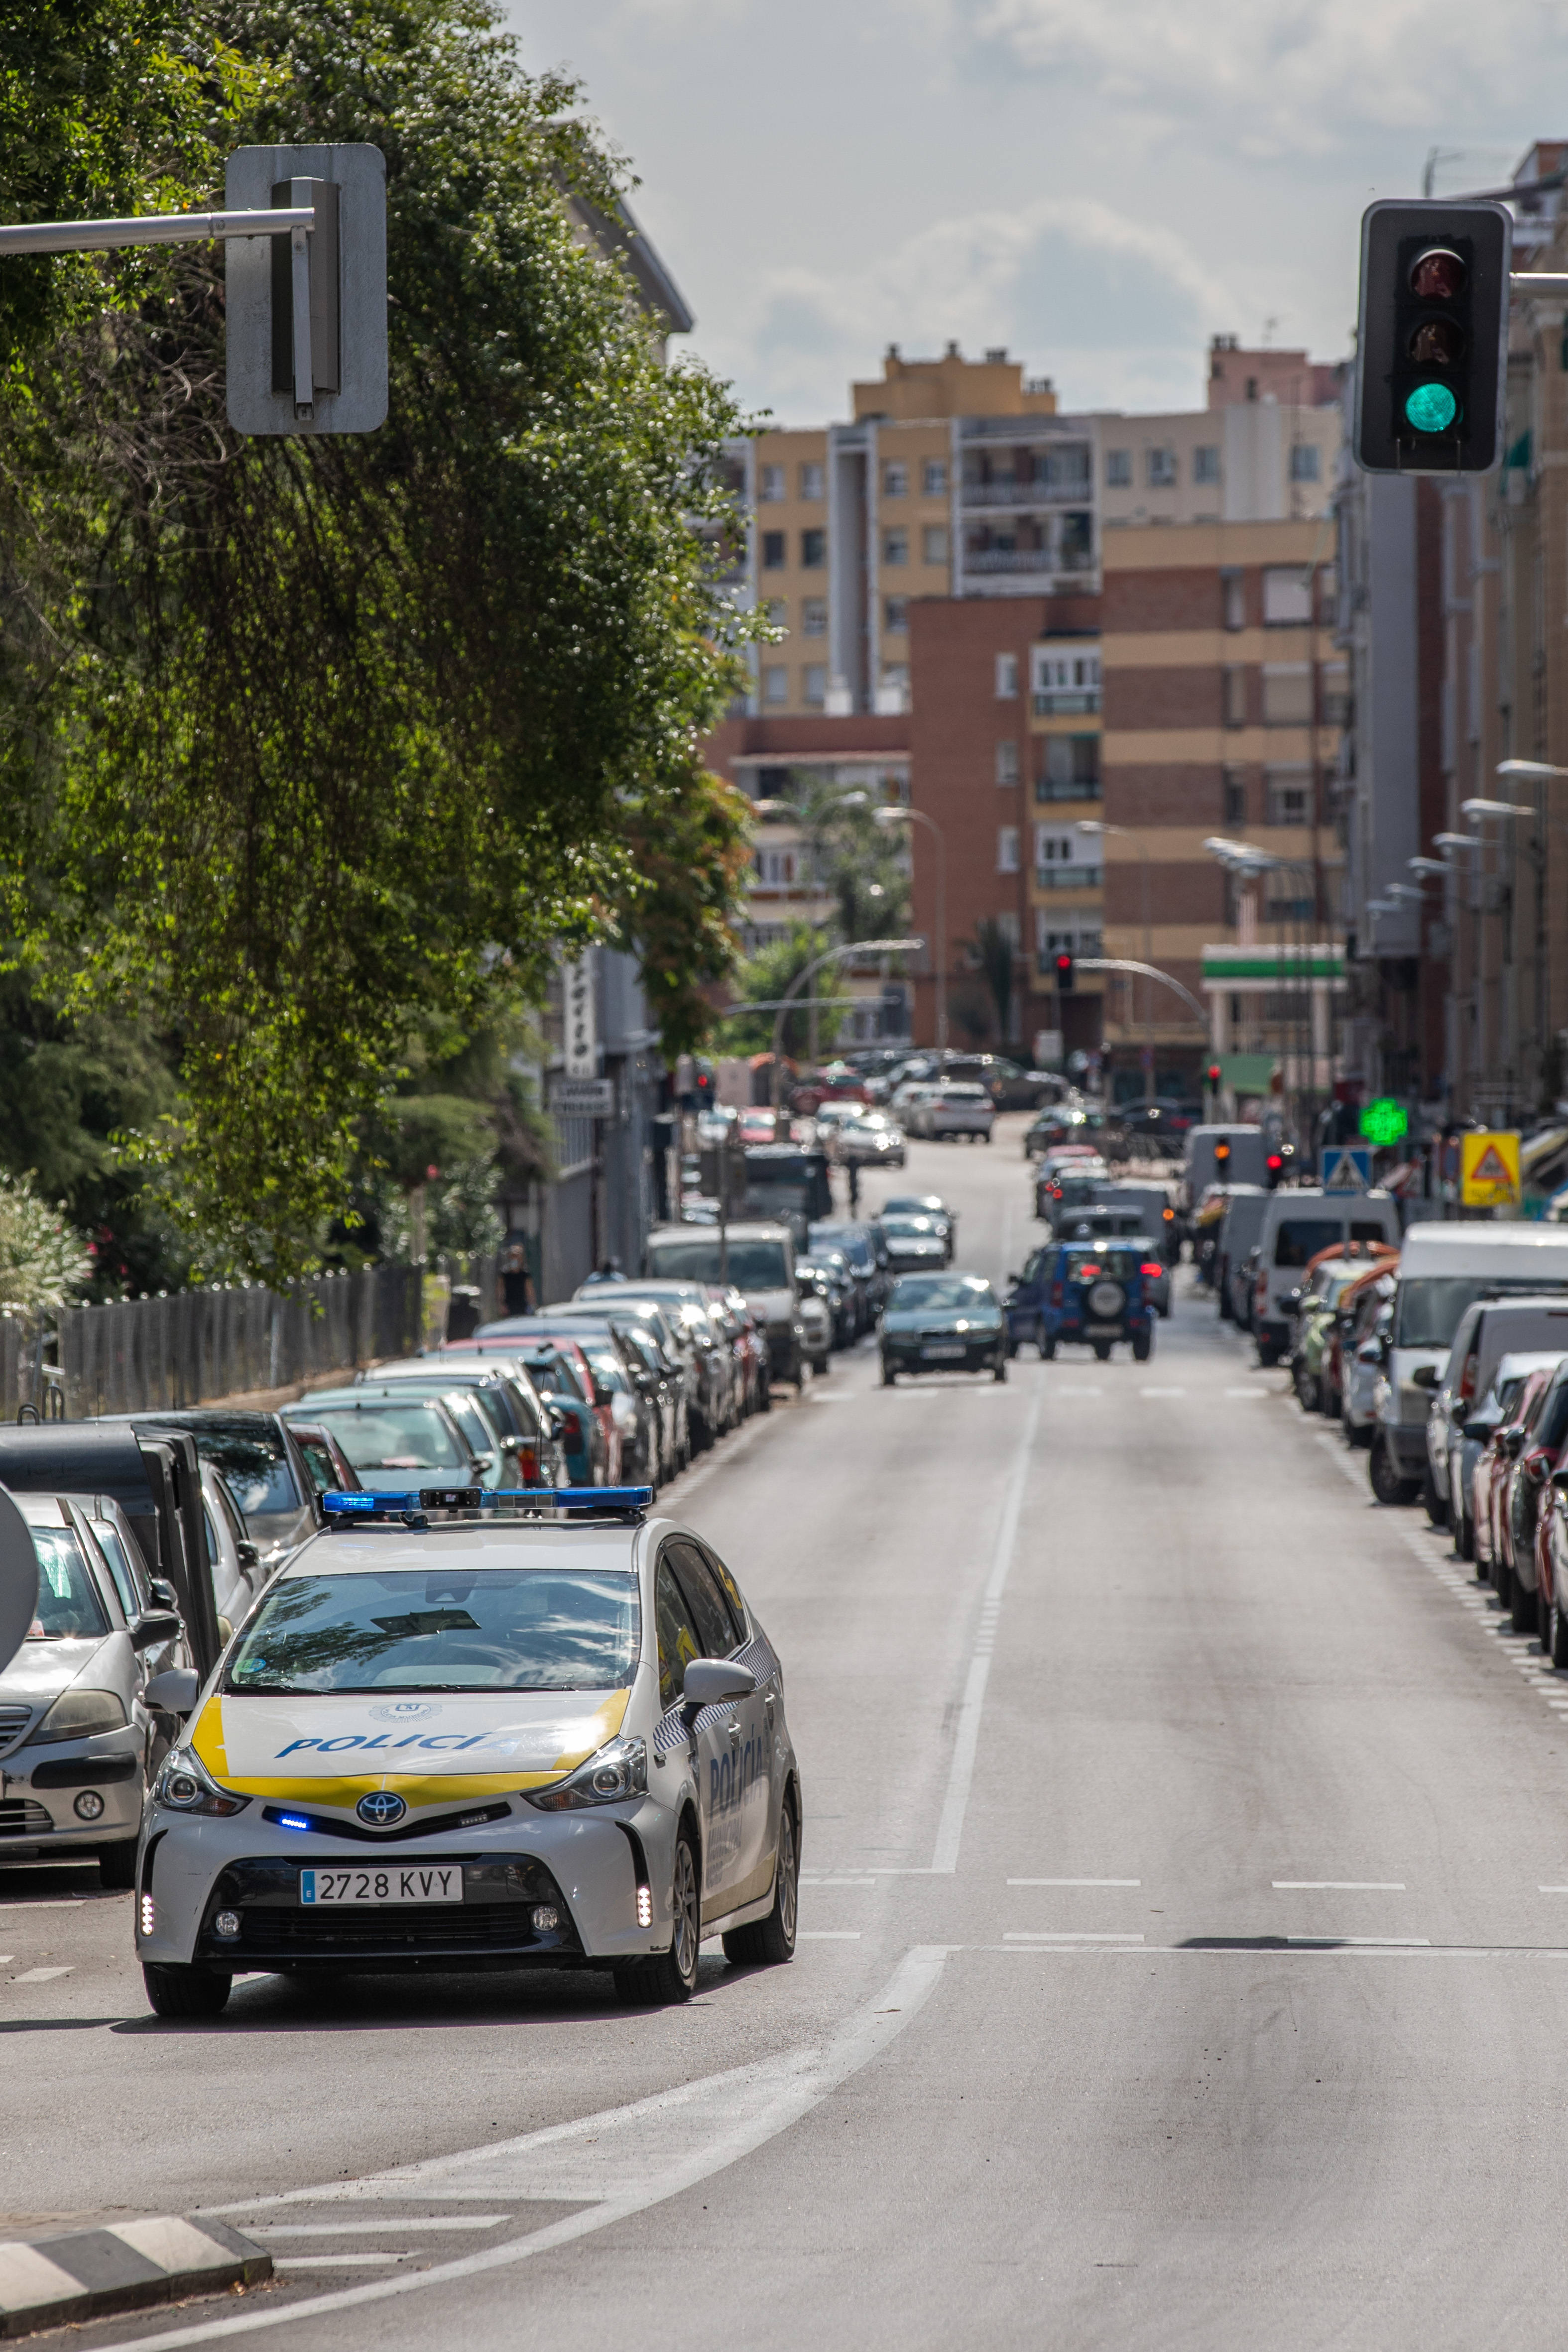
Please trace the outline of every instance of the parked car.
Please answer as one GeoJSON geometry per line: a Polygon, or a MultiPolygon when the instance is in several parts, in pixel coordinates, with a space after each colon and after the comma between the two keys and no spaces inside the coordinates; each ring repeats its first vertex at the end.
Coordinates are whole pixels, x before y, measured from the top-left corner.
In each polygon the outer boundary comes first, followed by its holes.
{"type": "Polygon", "coordinates": [[[1337,1247],[1312,1262],[1300,1293],[1286,1295],[1294,1304],[1294,1331],[1289,1360],[1295,1393],[1304,1412],[1329,1411],[1324,1375],[1326,1360],[1341,1298],[1370,1272],[1369,1258],[1376,1252],[1375,1264],[1382,1265],[1396,1259],[1397,1252],[1382,1244],[1352,1244],[1343,1255],[1337,1247]]]}
{"type": "Polygon", "coordinates": [[[1559,1359],[1523,1356],[1505,1358],[1489,1396],[1471,1417],[1479,1448],[1471,1481],[1471,1507],[1474,1518],[1474,1555],[1477,1576],[1495,1585],[1500,1490],[1512,1457],[1507,1441],[1509,1433],[1521,1427],[1521,1418],[1555,1369],[1559,1359]]]}
{"type": "Polygon", "coordinates": [[[645,1261],[649,1276],[711,1284],[726,1280],[742,1293],[749,1309],[767,1341],[771,1381],[803,1385],[803,1333],[794,1267],[796,1241],[793,1225],[775,1220],[751,1220],[728,1226],[721,1264],[720,1237],[714,1232],[699,1235],[679,1225],[654,1229],[645,1247],[645,1261]]]}
{"type": "Polygon", "coordinates": [[[836,1320],[831,1286],[826,1271],[811,1259],[796,1258],[795,1272],[805,1360],[818,1376],[827,1373],[835,1340],[836,1320]]]}
{"type": "Polygon", "coordinates": [[[1237,1183],[1227,1187],[1215,1240],[1211,1281],[1221,1322],[1233,1321],[1245,1330],[1250,1327],[1251,1288],[1247,1271],[1248,1255],[1260,1235],[1264,1209],[1270,1194],[1263,1185],[1237,1183]]]}
{"type": "MultiPolygon", "coordinates": [[[[728,1339],[710,1313],[707,1284],[700,1280],[661,1276],[647,1276],[613,1286],[617,1297],[650,1299],[663,1308],[684,1349],[688,1350],[696,1373],[691,1442],[699,1451],[710,1446],[739,1419],[736,1371],[728,1339]]],[[[576,1296],[579,1301],[595,1292],[580,1288],[576,1296]]]]}
{"type": "Polygon", "coordinates": [[[323,1492],[352,1491],[358,1486],[357,1475],[336,1438],[326,1424],[290,1420],[289,1426],[318,1499],[323,1492]]]}
{"type": "Polygon", "coordinates": [[[1342,1424],[1351,1348],[1362,1330],[1372,1331],[1380,1307],[1393,1299],[1396,1278],[1392,1261],[1378,1260],[1363,1268],[1341,1292],[1324,1337],[1320,1370],[1320,1409],[1326,1417],[1342,1424]]]}
{"type": "Polygon", "coordinates": [[[1561,1290],[1519,1295],[1501,1286],[1471,1300],[1458,1318],[1446,1361],[1433,1387],[1426,1433],[1427,1455],[1426,1491],[1433,1523],[1454,1528],[1456,1549],[1467,1559],[1474,1557],[1468,1490],[1477,1452],[1468,1429],[1468,1411],[1489,1389],[1501,1358],[1531,1350],[1556,1353],[1568,1347],[1568,1295],[1561,1290]]]}
{"type": "Polygon", "coordinates": [[[907,1160],[906,1132],[890,1115],[876,1110],[870,1110],[836,1121],[829,1131],[828,1150],[830,1159],[838,1166],[860,1170],[880,1167],[904,1169],[907,1160]]]}
{"type": "Polygon", "coordinates": [[[1386,1296],[1375,1289],[1358,1297],[1352,1326],[1341,1339],[1341,1427],[1346,1443],[1353,1447],[1370,1446],[1376,1425],[1377,1393],[1390,1346],[1393,1323],[1394,1282],[1393,1276],[1378,1276],[1386,1296]]]}
{"type": "MultiPolygon", "coordinates": [[[[377,1491],[435,1484],[476,1487],[500,1486],[500,1454],[487,1444],[488,1434],[468,1397],[458,1407],[452,1395],[411,1393],[406,1384],[387,1384],[382,1387],[363,1386],[315,1392],[310,1400],[309,1420],[330,1427],[353,1464],[362,1487],[377,1491]]],[[[284,1408],[286,1421],[295,1409],[284,1408]]]]}
{"type": "Polygon", "coordinates": [[[132,1429],[151,1434],[164,1429],[189,1432],[201,1461],[221,1471],[270,1572],[320,1525],[312,1481],[283,1414],[215,1407],[201,1407],[125,1415],[132,1429]]]}
{"type": "Polygon", "coordinates": [[[808,1247],[815,1250],[827,1245],[842,1251],[849,1265],[857,1286],[858,1304],[858,1329],[863,1333],[872,1327],[892,1284],[884,1236],[876,1222],[845,1222],[826,1220],[814,1223],[808,1229],[808,1247]]]}
{"type": "Polygon", "coordinates": [[[1554,1366],[1532,1373],[1521,1398],[1517,1420],[1500,1437],[1507,1465],[1494,1489],[1495,1536],[1491,1580],[1516,1632],[1540,1632],[1541,1565],[1537,1549],[1549,1479],[1561,1464],[1568,1436],[1568,1359],[1560,1358],[1554,1366]]]}

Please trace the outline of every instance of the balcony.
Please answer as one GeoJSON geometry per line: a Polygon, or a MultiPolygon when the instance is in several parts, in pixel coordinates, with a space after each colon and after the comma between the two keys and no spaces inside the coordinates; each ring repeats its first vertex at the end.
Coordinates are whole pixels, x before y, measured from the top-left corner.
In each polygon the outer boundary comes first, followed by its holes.
{"type": "Polygon", "coordinates": [[[1069,864],[1037,866],[1034,878],[1037,887],[1048,891],[1100,889],[1103,886],[1103,868],[1101,865],[1069,864]]]}
{"type": "Polygon", "coordinates": [[[961,506],[965,509],[1026,509],[1071,505],[1083,508],[1093,493],[1088,478],[1070,483],[1002,479],[986,482],[964,480],[961,489],[961,506]]]}
{"type": "Polygon", "coordinates": [[[1098,775],[1082,778],[1063,778],[1046,775],[1035,779],[1034,797],[1037,803],[1047,803],[1099,801],[1101,796],[1101,780],[1098,775]]]}
{"type": "MultiPolygon", "coordinates": [[[[1033,711],[1037,716],[1096,714],[1101,709],[1101,690],[1099,687],[1084,688],[1036,689],[1032,698],[1033,711]]],[[[973,568],[981,559],[969,559],[967,568],[973,568]]]]}
{"type": "Polygon", "coordinates": [[[1018,574],[1050,575],[1060,570],[1073,568],[1048,548],[1026,550],[987,550],[976,552],[965,551],[962,560],[962,572],[968,576],[1018,574]]]}

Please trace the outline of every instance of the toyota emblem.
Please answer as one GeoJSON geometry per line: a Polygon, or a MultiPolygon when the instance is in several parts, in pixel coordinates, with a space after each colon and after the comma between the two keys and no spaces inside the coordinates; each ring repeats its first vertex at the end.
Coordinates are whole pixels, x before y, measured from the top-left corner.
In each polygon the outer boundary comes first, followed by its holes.
{"type": "Polygon", "coordinates": [[[395,1792],[381,1790],[368,1793],[360,1800],[356,1807],[358,1817],[367,1824],[378,1828],[388,1828],[402,1820],[407,1809],[405,1800],[395,1792]]]}

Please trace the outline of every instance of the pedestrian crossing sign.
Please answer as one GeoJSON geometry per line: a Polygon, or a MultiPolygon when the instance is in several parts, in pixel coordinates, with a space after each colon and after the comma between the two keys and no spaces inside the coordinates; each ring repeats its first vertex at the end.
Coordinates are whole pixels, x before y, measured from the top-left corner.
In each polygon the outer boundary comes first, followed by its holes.
{"type": "Polygon", "coordinates": [[[1521,1137],[1519,1131],[1479,1131],[1461,1134],[1460,1192],[1462,1205],[1486,1207],[1517,1207],[1521,1191],[1521,1137]]]}
{"type": "Polygon", "coordinates": [[[1325,1148],[1322,1160],[1321,1184],[1326,1193],[1363,1193],[1370,1189],[1372,1151],[1366,1147],[1325,1148]]]}

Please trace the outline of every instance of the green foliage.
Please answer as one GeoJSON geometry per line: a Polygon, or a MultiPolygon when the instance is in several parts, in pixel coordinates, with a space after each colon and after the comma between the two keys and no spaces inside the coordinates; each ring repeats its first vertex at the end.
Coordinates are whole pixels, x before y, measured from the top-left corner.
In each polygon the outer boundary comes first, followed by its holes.
{"type": "Polygon", "coordinates": [[[804,769],[793,774],[790,797],[797,803],[816,875],[837,903],[836,935],[845,942],[861,938],[907,936],[910,919],[910,881],[905,829],[881,826],[875,822],[875,807],[884,804],[858,794],[847,795],[843,785],[804,769]]]}
{"type": "Polygon", "coordinates": [[[976,925],[971,949],[989,992],[995,1015],[995,1034],[1004,1045],[1009,1037],[1009,1022],[1014,994],[1016,952],[1012,940],[995,917],[984,917],[976,925]]]}
{"type": "Polygon", "coordinates": [[[140,1144],[172,1212],[210,1266],[280,1276],[311,1263],[332,1220],[353,1214],[354,1167],[400,1078],[421,1010],[474,1034],[521,988],[539,991],[552,943],[616,925],[647,954],[654,997],[678,1034],[700,1026],[691,980],[724,968],[734,815],[699,769],[694,747],[734,689],[733,617],[710,579],[705,542],[732,512],[721,481],[721,443],[741,423],[724,390],[697,368],[664,369],[621,269],[574,235],[567,197],[614,206],[614,173],[573,113],[580,93],[560,77],[528,78],[477,0],[354,0],[302,12],[217,0],[195,38],[232,51],[249,110],[223,142],[374,140],[388,163],[391,420],[376,436],[237,442],[222,419],[222,284],[206,248],[179,251],[132,314],[111,313],[40,350],[0,426],[0,560],[23,583],[18,625],[0,644],[0,870],[16,930],[74,1007],[139,1007],[176,1041],[183,1100],[140,1144]]]}
{"type": "Polygon", "coordinates": [[[701,988],[731,976],[736,961],[732,920],[743,905],[742,879],[749,863],[750,807],[743,793],[699,770],[682,789],[651,801],[642,796],[623,810],[624,838],[631,856],[632,875],[624,891],[619,932],[640,954],[645,989],[667,1055],[697,1051],[707,1042],[715,1017],[701,988]]]}
{"type": "MultiPolygon", "coordinates": [[[[737,968],[732,982],[738,1001],[775,1002],[785,995],[791,984],[827,944],[821,933],[803,923],[795,925],[785,938],[768,944],[737,968]]],[[[725,1055],[742,1055],[771,1051],[776,1013],[772,1011],[735,1015],[722,1023],[715,1050],[725,1055]]],[[[806,1052],[809,1013],[792,1009],[784,1016],[782,1043],[784,1054],[795,1056],[806,1052]]],[[[801,992],[803,999],[834,981],[831,964],[815,982],[805,983],[801,992]]],[[[836,1016],[828,1014],[822,1024],[826,1035],[836,1034],[836,1016]]]]}
{"type": "Polygon", "coordinates": [[[68,1224],[61,1209],[53,1209],[37,1195],[28,1179],[0,1174],[0,1307],[30,1311],[69,1304],[85,1289],[93,1274],[93,1260],[87,1244],[68,1224]]]}

